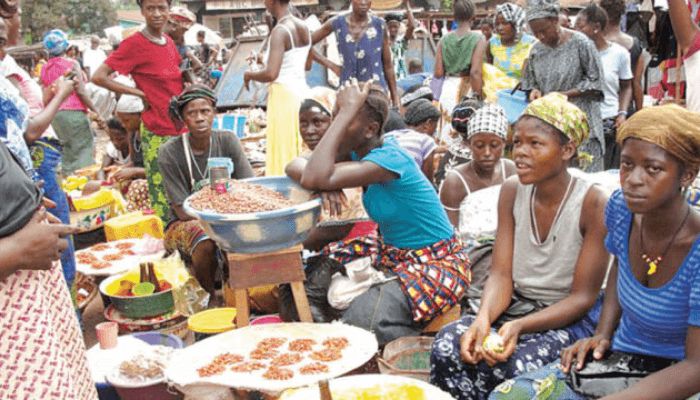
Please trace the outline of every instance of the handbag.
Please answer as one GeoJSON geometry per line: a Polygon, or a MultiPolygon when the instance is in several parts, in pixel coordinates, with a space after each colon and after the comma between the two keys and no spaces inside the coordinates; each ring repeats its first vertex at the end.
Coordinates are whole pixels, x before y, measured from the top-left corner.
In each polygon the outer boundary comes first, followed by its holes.
{"type": "Polygon", "coordinates": [[[571,388],[580,394],[590,398],[599,398],[622,391],[632,386],[651,374],[676,363],[676,361],[664,358],[619,352],[610,352],[603,360],[594,360],[590,354],[584,368],[578,371],[573,367],[568,376],[568,382],[571,388]]]}

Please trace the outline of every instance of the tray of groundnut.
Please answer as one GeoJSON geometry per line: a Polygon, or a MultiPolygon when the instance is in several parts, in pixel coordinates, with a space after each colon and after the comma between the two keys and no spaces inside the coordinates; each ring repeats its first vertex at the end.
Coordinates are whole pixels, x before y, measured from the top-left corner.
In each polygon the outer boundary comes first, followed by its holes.
{"type": "Polygon", "coordinates": [[[126,239],[96,244],[90,247],[76,252],[75,254],[77,271],[89,276],[109,276],[124,272],[136,266],[141,262],[150,261],[161,258],[164,254],[163,243],[160,239],[149,238],[147,239],[126,239]]]}
{"type": "Polygon", "coordinates": [[[166,370],[168,380],[181,387],[194,384],[211,384],[249,390],[258,390],[276,394],[287,389],[310,385],[322,380],[340,376],[361,366],[374,356],[378,348],[375,336],[368,331],[341,323],[290,323],[250,326],[220,334],[204,340],[184,349],[171,359],[166,370]]]}

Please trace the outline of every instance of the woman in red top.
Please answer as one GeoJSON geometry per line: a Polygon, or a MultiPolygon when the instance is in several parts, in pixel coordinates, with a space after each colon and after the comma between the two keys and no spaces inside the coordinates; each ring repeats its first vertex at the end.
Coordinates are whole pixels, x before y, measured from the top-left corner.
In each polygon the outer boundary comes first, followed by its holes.
{"type": "Polygon", "coordinates": [[[164,33],[168,19],[171,0],[136,0],[146,21],[146,28],[123,41],[120,45],[95,72],[92,79],[94,83],[117,93],[134,95],[143,99],[146,107],[142,115],[141,135],[144,164],[153,209],[161,219],[167,218],[168,203],[162,188],[162,180],[157,161],[158,148],[172,136],[176,136],[184,131],[183,127],[176,127],[168,115],[168,106],[170,98],[179,94],[183,89],[182,75],[179,67],[181,59],[176,46],[171,38],[164,33]],[[126,86],[117,82],[110,77],[114,71],[124,75],[131,75],[136,84],[136,88],[126,86]]]}

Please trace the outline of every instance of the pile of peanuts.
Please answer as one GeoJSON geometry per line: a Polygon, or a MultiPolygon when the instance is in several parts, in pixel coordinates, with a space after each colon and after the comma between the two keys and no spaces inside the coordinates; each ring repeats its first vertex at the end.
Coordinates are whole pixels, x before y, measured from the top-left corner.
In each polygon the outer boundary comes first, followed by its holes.
{"type": "Polygon", "coordinates": [[[190,203],[193,208],[200,211],[212,211],[223,214],[233,214],[250,213],[270,211],[293,206],[293,202],[285,197],[280,193],[266,187],[259,185],[233,180],[229,182],[228,192],[220,193],[208,186],[203,188],[192,197],[190,203]]]}

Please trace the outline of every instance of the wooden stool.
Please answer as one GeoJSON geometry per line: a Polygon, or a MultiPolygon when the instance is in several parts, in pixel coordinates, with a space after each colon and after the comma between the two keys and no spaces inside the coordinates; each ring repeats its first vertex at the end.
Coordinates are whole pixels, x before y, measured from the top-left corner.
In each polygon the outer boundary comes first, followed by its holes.
{"type": "Polygon", "coordinates": [[[233,289],[237,312],[237,327],[248,326],[250,313],[247,289],[254,287],[273,284],[275,285],[289,283],[291,287],[294,300],[301,322],[313,322],[303,283],[305,277],[301,255],[302,245],[292,247],[274,252],[249,254],[237,253],[227,253],[229,268],[229,285],[233,289]]]}

